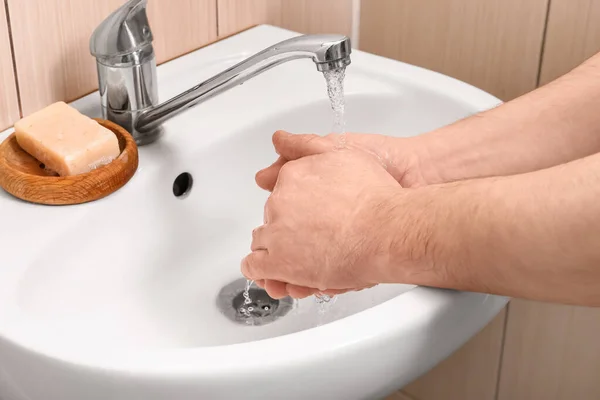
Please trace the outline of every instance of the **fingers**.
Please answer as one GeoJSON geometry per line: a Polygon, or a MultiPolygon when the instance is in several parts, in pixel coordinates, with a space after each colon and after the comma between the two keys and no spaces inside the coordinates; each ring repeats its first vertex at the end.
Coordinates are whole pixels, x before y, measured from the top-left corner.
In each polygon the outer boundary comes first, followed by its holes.
{"type": "Polygon", "coordinates": [[[270,223],[274,222],[278,215],[277,211],[277,207],[272,204],[278,200],[273,199],[275,198],[271,194],[265,203],[264,207],[263,224],[266,225],[270,223]]]}
{"type": "Polygon", "coordinates": [[[286,287],[287,285],[283,282],[278,281],[274,280],[266,280],[264,289],[265,289],[271,298],[276,299],[280,299],[286,297],[288,294],[286,287]]]}
{"type": "Polygon", "coordinates": [[[267,251],[263,250],[257,250],[259,251],[254,251],[244,258],[241,263],[241,272],[247,279],[256,281],[265,277],[262,274],[262,270],[265,266],[268,261],[268,255],[267,251]]]}
{"type": "Polygon", "coordinates": [[[304,157],[323,153],[332,149],[332,144],[320,136],[315,134],[303,134],[295,135],[282,131],[277,131],[273,136],[273,142],[275,149],[280,156],[281,157],[287,160],[295,160],[304,157]]]}
{"type": "Polygon", "coordinates": [[[346,293],[350,291],[352,291],[352,289],[329,289],[331,290],[319,291],[319,292],[325,295],[330,296],[334,296],[346,293]]]}
{"type": "Polygon", "coordinates": [[[271,297],[276,299],[280,299],[284,297],[289,296],[296,299],[302,299],[313,295],[319,292],[317,289],[300,286],[286,283],[274,280],[264,280],[255,282],[256,285],[265,289],[271,297]]]}
{"type": "Polygon", "coordinates": [[[357,292],[374,287],[375,285],[371,285],[364,287],[352,289],[332,289],[323,291],[313,288],[305,287],[274,280],[259,280],[254,283],[259,287],[260,287],[266,290],[270,297],[277,299],[280,299],[287,296],[297,299],[303,299],[317,294],[326,295],[331,297],[341,295],[350,292],[357,292]]]}
{"type": "Polygon", "coordinates": [[[281,168],[286,162],[285,158],[279,157],[272,165],[258,172],[255,177],[255,180],[258,186],[264,190],[273,191],[273,189],[277,180],[279,172],[281,168]]]}
{"type": "Polygon", "coordinates": [[[287,284],[286,286],[287,292],[288,293],[290,297],[300,299],[305,298],[311,296],[316,293],[317,293],[317,289],[308,288],[308,287],[299,286],[291,284],[287,284]]]}
{"type": "Polygon", "coordinates": [[[351,289],[332,289],[326,290],[321,292],[322,294],[330,296],[334,296],[344,294],[350,292],[358,292],[363,290],[372,288],[377,285],[370,285],[368,286],[351,289]]]}
{"type": "Polygon", "coordinates": [[[255,179],[258,186],[264,190],[273,191],[278,178],[281,167],[288,161],[295,160],[307,156],[323,153],[332,149],[332,142],[316,134],[305,134],[293,135],[284,131],[277,131],[273,136],[273,142],[276,152],[281,156],[270,166],[261,170],[256,174],[255,179]]]}

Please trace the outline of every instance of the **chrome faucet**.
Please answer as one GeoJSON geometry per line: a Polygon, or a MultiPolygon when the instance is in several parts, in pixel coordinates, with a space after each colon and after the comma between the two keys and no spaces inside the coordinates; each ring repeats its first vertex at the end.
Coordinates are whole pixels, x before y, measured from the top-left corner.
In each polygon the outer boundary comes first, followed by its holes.
{"type": "Polygon", "coordinates": [[[152,44],[153,38],[146,12],[147,0],[129,0],[105,19],[95,30],[90,40],[90,52],[96,59],[103,118],[110,120],[127,129],[133,136],[139,145],[150,143],[160,137],[162,123],[174,116],[275,66],[291,60],[302,58],[311,58],[320,72],[336,69],[350,65],[351,43],[348,37],[341,35],[304,35],[283,41],[265,49],[228,69],[180,94],[158,105],[158,98],[155,54],[152,44]]]}

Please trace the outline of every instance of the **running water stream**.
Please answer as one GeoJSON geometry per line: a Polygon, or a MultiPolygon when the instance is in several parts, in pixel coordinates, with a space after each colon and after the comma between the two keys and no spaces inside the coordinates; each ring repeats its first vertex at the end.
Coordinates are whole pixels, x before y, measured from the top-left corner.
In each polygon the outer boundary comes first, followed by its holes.
{"type": "MultiPolygon", "coordinates": [[[[346,145],[345,127],[346,129],[345,112],[344,79],[345,79],[345,67],[337,69],[323,72],[327,87],[327,91],[333,113],[332,133],[336,133],[340,134],[336,148],[343,149],[346,145]]],[[[252,313],[253,309],[250,305],[252,302],[249,291],[254,281],[248,280],[244,291],[244,303],[240,308],[240,312],[248,319],[248,323],[252,325],[252,313]]],[[[324,315],[337,299],[335,296],[332,297],[322,293],[315,294],[315,300],[319,306],[319,316],[324,315]]]]}
{"type": "MultiPolygon", "coordinates": [[[[341,134],[341,138],[345,139],[344,135],[346,126],[345,115],[345,102],[344,89],[345,67],[337,69],[323,72],[327,86],[327,91],[331,106],[334,113],[334,118],[333,122],[332,133],[337,133],[341,134]]],[[[339,144],[341,145],[345,144],[345,142],[339,144]]]]}
{"type": "MultiPolygon", "coordinates": [[[[336,148],[339,149],[345,148],[346,144],[345,96],[344,91],[345,67],[337,69],[323,72],[327,87],[327,91],[333,113],[333,122],[331,132],[340,134],[336,148]]],[[[324,315],[327,311],[335,302],[338,298],[321,293],[317,293],[314,298],[319,307],[319,312],[320,316],[324,315]]]]}

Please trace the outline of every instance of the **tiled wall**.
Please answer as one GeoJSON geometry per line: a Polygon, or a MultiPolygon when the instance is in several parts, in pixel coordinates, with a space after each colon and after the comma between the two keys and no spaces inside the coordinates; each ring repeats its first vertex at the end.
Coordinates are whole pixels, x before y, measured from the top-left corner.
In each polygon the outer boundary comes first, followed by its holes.
{"type": "MultiPolygon", "coordinates": [[[[502,367],[500,374],[498,400],[600,400],[600,308],[573,307],[518,300],[511,301],[507,324],[502,367]]],[[[540,65],[540,84],[545,84],[565,73],[589,57],[600,51],[600,0],[551,0],[550,4],[543,56],[540,65]]]]}
{"type": "Polygon", "coordinates": [[[352,16],[353,0],[257,0],[248,1],[232,0],[218,0],[219,20],[219,36],[226,36],[255,24],[266,23],[284,27],[291,30],[306,33],[340,33],[351,36],[353,20],[352,16]]]}
{"type": "Polygon", "coordinates": [[[369,51],[429,68],[468,82],[489,92],[504,100],[511,99],[536,88],[538,71],[547,14],[548,0],[486,0],[482,1],[462,0],[443,1],[439,0],[363,0],[361,20],[361,46],[369,51]]]}
{"type": "MultiPolygon", "coordinates": [[[[567,71],[600,49],[600,0],[361,0],[349,0],[149,0],[149,11],[159,63],[171,59],[256,24],[267,23],[306,33],[336,32],[351,35],[358,32],[360,49],[432,69],[466,81],[507,100],[534,89],[540,81],[545,83],[567,71]]],[[[552,305],[513,300],[508,308],[469,343],[423,377],[405,388],[394,398],[421,400],[585,400],[600,399],[600,342],[597,338],[600,327],[600,310],[552,305]]],[[[96,25],[124,0],[0,0],[0,130],[11,125],[21,113],[28,114],[56,100],[73,100],[96,89],[95,62],[88,51],[89,36],[96,25]]]]}

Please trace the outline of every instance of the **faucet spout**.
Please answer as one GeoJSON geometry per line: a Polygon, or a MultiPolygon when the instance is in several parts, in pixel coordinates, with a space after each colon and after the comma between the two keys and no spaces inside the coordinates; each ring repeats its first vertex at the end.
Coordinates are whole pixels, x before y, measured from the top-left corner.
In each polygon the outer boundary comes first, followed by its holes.
{"type": "Polygon", "coordinates": [[[164,122],[174,116],[237,85],[241,84],[255,76],[275,66],[291,60],[303,58],[311,58],[321,72],[344,67],[350,64],[351,43],[349,38],[339,35],[304,35],[281,42],[264,50],[169,100],[155,107],[151,107],[140,114],[135,125],[135,130],[143,134],[155,129],[164,122]]]}
{"type": "Polygon", "coordinates": [[[152,45],[153,37],[148,21],[146,10],[148,0],[129,0],[104,20],[96,29],[90,39],[90,51],[96,60],[103,117],[120,125],[129,131],[139,145],[153,142],[160,136],[164,122],[188,109],[287,61],[303,58],[309,58],[313,60],[318,71],[322,72],[342,68],[350,64],[351,44],[349,37],[341,35],[303,35],[283,41],[265,49],[228,69],[176,96],[159,105],[158,98],[155,50],[152,45]]]}

